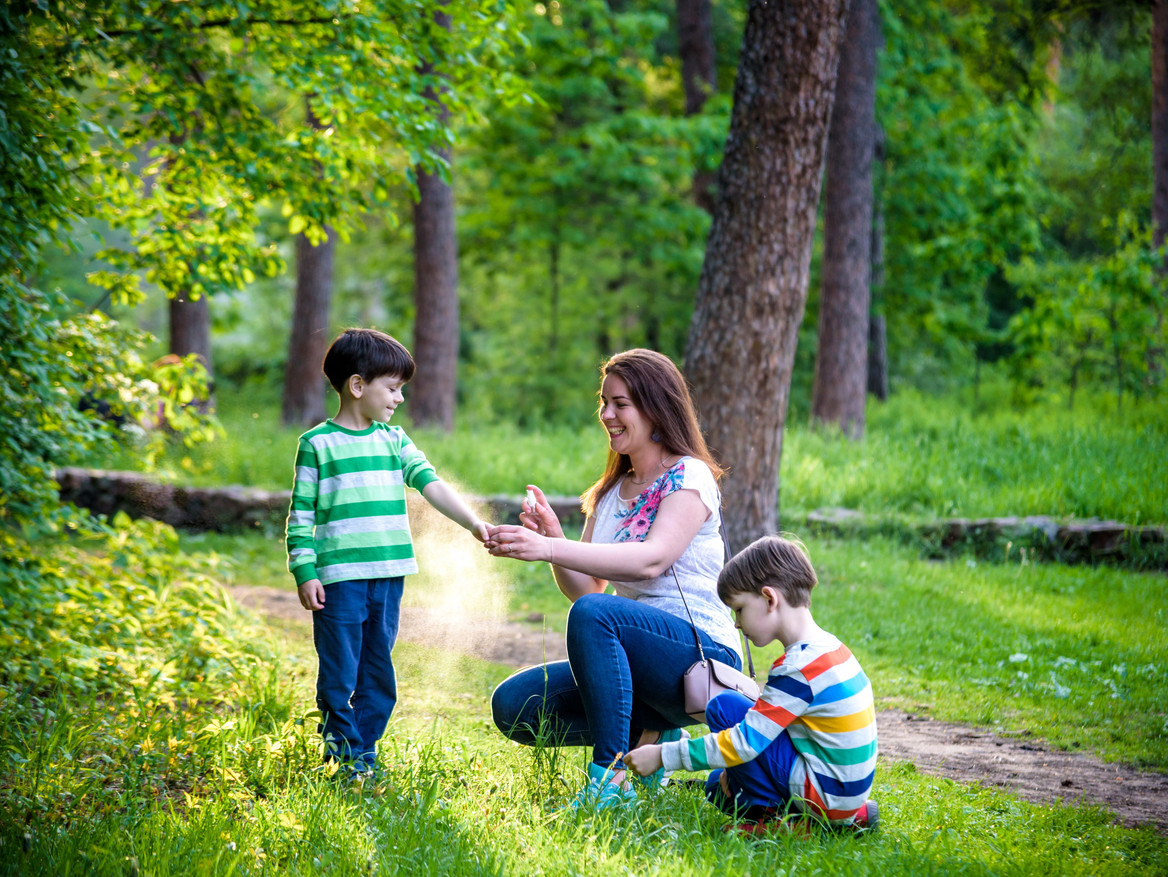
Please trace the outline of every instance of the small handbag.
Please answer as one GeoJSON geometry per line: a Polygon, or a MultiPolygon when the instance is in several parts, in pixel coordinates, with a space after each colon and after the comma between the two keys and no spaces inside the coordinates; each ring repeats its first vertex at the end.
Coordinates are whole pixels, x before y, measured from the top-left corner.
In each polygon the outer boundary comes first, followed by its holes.
{"type": "MultiPolygon", "coordinates": [[[[749,676],[727,664],[705,656],[700,637],[684,594],[674,570],[670,566],[670,572],[674,578],[694,632],[699,658],[683,675],[684,707],[687,714],[696,721],[706,723],[705,708],[713,697],[725,691],[736,691],[754,702],[760,695],[760,689],[754,678],[753,662],[748,639],[743,638],[748,664],[749,676]]],[[[729,557],[729,547],[723,534],[724,543],[729,557]]]]}

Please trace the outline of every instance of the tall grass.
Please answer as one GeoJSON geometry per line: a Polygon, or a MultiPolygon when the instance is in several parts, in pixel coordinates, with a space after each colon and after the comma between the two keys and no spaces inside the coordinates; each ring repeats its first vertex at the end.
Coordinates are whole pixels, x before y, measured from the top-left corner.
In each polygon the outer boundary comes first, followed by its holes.
{"type": "MultiPolygon", "coordinates": [[[[867,435],[859,443],[808,426],[794,417],[785,432],[780,474],[782,515],[796,517],[823,506],[845,506],[871,514],[928,518],[952,516],[1039,515],[1110,518],[1132,523],[1168,523],[1168,478],[1164,477],[1168,448],[1168,414],[1154,402],[1134,403],[1118,415],[1106,399],[1082,401],[1074,412],[1048,404],[1018,410],[999,400],[975,402],[960,396],[927,397],[905,389],[886,403],[869,402],[867,435]]],[[[410,428],[407,403],[400,421],[446,479],[472,493],[521,495],[525,484],[533,481],[552,494],[579,495],[602,471],[606,451],[604,434],[594,421],[521,430],[509,423],[460,423],[452,434],[410,428]]],[[[271,489],[289,489],[298,429],[279,427],[278,400],[270,390],[220,388],[219,413],[227,438],[193,449],[175,447],[162,461],[160,476],[176,481],[203,484],[239,483],[271,489]]],[[[136,469],[140,464],[131,445],[119,457],[90,460],[91,465],[136,469]]]]}
{"type": "MultiPolygon", "coordinates": [[[[0,663],[7,675],[0,702],[0,874],[609,874],[812,873],[833,874],[1161,874],[1168,868],[1168,839],[1151,830],[1124,830],[1090,807],[1034,806],[997,792],[921,775],[908,765],[881,761],[874,796],[880,801],[885,828],[868,838],[828,834],[747,841],[722,833],[725,821],[692,786],[678,783],[621,814],[575,816],[562,807],[583,780],[586,750],[539,751],[508,744],[490,723],[488,697],[509,670],[456,654],[447,643],[396,648],[401,703],[381,748],[387,782],[359,788],[338,780],[321,760],[312,702],[314,660],[309,624],[294,621],[271,632],[226,602],[214,583],[182,572],[187,562],[165,540],[147,552],[116,539],[99,553],[67,543],[43,550],[62,582],[89,568],[118,583],[110,598],[95,587],[30,588],[20,613],[43,612],[0,640],[0,663]],[[180,574],[201,584],[180,599],[150,600],[180,574]],[[51,665],[43,665],[24,637],[60,643],[51,665]]],[[[1168,651],[1157,632],[1168,618],[1168,605],[1155,577],[1049,565],[927,563],[899,544],[822,542],[810,546],[825,583],[814,604],[818,620],[848,641],[869,670],[882,703],[922,705],[940,717],[1000,722],[1000,732],[1026,730],[1119,758],[1146,751],[1145,763],[1164,767],[1157,680],[1146,665],[1164,666],[1168,651]]],[[[490,609],[502,580],[486,584],[456,559],[442,561],[431,546],[429,570],[410,585],[423,599],[444,604],[443,588],[478,615],[490,609]]]]}

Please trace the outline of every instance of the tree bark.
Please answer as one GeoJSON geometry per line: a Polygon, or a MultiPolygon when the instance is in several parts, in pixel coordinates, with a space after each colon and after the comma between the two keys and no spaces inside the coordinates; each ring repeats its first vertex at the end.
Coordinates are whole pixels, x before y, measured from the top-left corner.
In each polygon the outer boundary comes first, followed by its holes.
{"type": "Polygon", "coordinates": [[[718,180],[718,193],[690,330],[686,366],[714,455],[730,470],[723,489],[728,534],[737,546],[776,530],[780,454],[798,331],[804,310],[826,132],[832,103],[846,0],[750,0],[729,132],[718,180]]]}
{"type": "MultiPolygon", "coordinates": [[[[685,116],[700,114],[710,94],[716,92],[716,58],[711,19],[710,0],[677,0],[678,32],[682,79],[685,98],[685,116]]],[[[699,169],[695,171],[692,184],[695,202],[709,213],[713,213],[715,197],[714,193],[715,173],[699,169]]]]}
{"type": "MultiPolygon", "coordinates": [[[[456,399],[459,340],[458,259],[453,189],[439,175],[430,173],[419,167],[417,171],[419,199],[414,209],[415,306],[414,355],[418,368],[411,384],[409,411],[414,425],[436,425],[448,432],[453,429],[456,399]]],[[[447,126],[449,113],[437,90],[428,86],[424,95],[434,106],[440,125],[447,126]]],[[[444,12],[434,16],[441,27],[450,28],[450,18],[444,12]]],[[[444,149],[437,154],[449,164],[452,151],[444,149]]],[[[434,67],[429,63],[422,66],[422,73],[433,73],[434,67]]]]}
{"type": "MultiPolygon", "coordinates": [[[[282,402],[282,422],[286,425],[311,425],[325,420],[325,383],[321,367],[329,342],[329,323],[336,242],[331,229],[326,226],[327,239],[315,247],[304,233],[296,237],[296,265],[297,279],[282,402]]],[[[306,121],[312,128],[320,130],[322,126],[306,97],[306,121]]]]}
{"type": "Polygon", "coordinates": [[[824,246],[817,349],[811,411],[812,422],[819,425],[836,424],[850,437],[859,439],[864,432],[867,380],[873,193],[873,158],[876,135],[875,112],[876,57],[880,38],[879,14],[876,0],[852,0],[840,53],[838,77],[827,145],[824,215],[824,246]]]}

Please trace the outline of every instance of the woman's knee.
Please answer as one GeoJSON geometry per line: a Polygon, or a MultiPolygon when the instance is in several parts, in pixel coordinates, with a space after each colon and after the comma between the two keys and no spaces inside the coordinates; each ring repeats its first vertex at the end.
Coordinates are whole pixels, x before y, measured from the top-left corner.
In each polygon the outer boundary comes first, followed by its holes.
{"type": "Polygon", "coordinates": [[[497,685],[491,696],[491,710],[492,720],[501,733],[515,742],[529,743],[532,738],[529,722],[524,717],[524,705],[528,698],[523,696],[526,692],[517,691],[516,680],[512,677],[497,685]]]}

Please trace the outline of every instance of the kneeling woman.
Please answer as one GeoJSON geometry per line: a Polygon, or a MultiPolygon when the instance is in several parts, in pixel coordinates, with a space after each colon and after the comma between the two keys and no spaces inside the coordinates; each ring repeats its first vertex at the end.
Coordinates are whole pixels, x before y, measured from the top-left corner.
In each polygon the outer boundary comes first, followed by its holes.
{"type": "Polygon", "coordinates": [[[508,738],[526,744],[593,746],[588,781],[573,804],[605,807],[634,799],[619,759],[633,747],[681,737],[679,728],[693,723],[684,710],[682,675],[699,657],[693,633],[696,625],[706,656],[741,668],[738,637],[728,609],[717,598],[716,581],[724,560],[718,480],[722,474],[705,445],[684,378],[670,359],[652,350],[634,349],[616,355],[603,366],[599,418],[610,443],[605,474],[581,497],[586,521],[581,541],[568,540],[541,490],[533,486],[534,506],[526,505],[520,524],[493,527],[486,546],[492,555],[550,564],[559,589],[572,603],[567,622],[567,660],[524,669],[502,682],[492,696],[493,721],[508,738]],[[695,624],[691,624],[679,589],[683,591],[695,624]]]}

